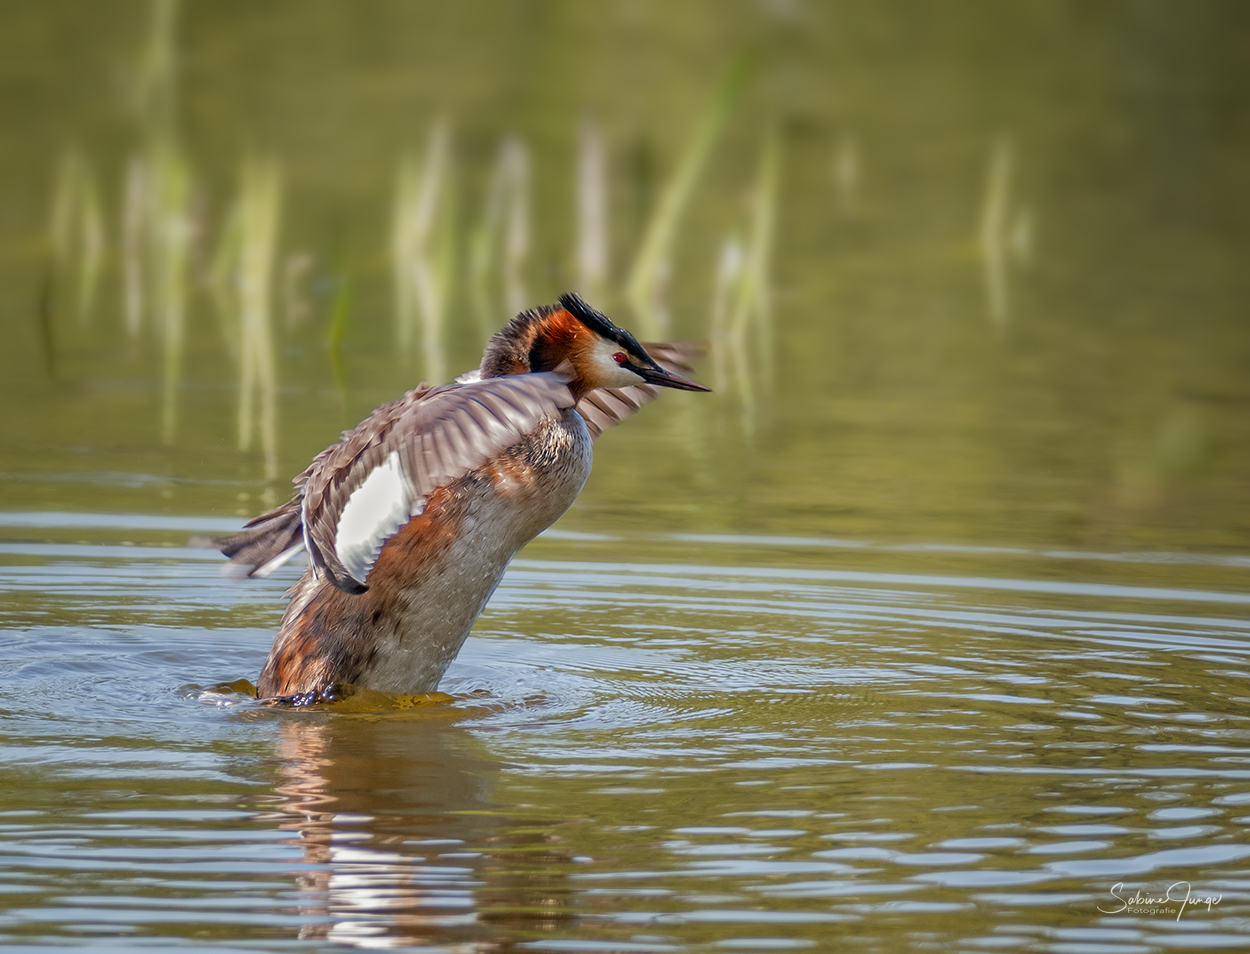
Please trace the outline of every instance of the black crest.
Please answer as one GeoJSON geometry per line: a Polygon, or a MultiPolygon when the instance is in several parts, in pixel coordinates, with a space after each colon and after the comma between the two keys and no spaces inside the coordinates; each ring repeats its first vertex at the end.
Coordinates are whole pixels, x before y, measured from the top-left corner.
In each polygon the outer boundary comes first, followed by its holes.
{"type": "Polygon", "coordinates": [[[631,333],[617,326],[605,315],[589,305],[575,293],[565,293],[559,297],[559,305],[601,337],[607,338],[619,344],[638,360],[649,366],[655,363],[631,333]]]}

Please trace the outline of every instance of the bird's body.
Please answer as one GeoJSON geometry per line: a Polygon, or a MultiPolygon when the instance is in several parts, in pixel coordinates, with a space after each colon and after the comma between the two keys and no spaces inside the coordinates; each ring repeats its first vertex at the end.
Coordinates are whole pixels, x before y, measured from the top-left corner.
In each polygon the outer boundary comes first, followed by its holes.
{"type": "Polygon", "coordinates": [[[223,553],[262,575],[301,549],[309,551],[309,566],[289,594],[290,602],[259,681],[258,695],[306,702],[330,696],[339,685],[354,685],[403,695],[433,691],[518,550],[568,510],[590,474],[592,439],[654,397],[657,387],[706,390],[672,371],[684,367],[679,346],[648,346],[668,367],[662,367],[628,334],[572,294],[557,305],[521,314],[490,341],[480,369],[449,386],[420,388],[381,408],[316,458],[296,482],[299,489],[291,502],[250,522],[243,532],[222,542],[223,553]]]}
{"type": "Polygon", "coordinates": [[[490,462],[467,473],[429,495],[422,513],[413,517],[386,542],[368,576],[368,590],[351,594],[325,580],[311,565],[293,590],[283,623],[261,675],[258,689],[262,697],[304,693],[346,683],[394,693],[433,692],[517,551],[563,514],[576,498],[590,473],[591,439],[580,416],[569,408],[558,421],[545,420],[532,434],[490,462]]]}

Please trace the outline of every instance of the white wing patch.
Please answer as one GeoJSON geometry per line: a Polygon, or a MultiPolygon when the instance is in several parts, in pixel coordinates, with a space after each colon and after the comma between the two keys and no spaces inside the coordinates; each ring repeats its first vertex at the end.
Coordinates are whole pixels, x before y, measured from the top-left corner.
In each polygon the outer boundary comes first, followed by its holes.
{"type": "Polygon", "coordinates": [[[427,496],[479,467],[534,432],[545,419],[556,420],[575,403],[565,375],[545,372],[515,375],[410,392],[404,399],[386,405],[314,460],[304,481],[300,515],[304,538],[314,572],[323,574],[344,592],[359,593],[367,588],[366,580],[388,540],[414,516],[424,513],[427,496]]]}
{"type": "Polygon", "coordinates": [[[385,461],[375,468],[349,497],[338,519],[335,538],[335,551],[340,563],[357,582],[363,585],[386,540],[406,524],[413,515],[420,514],[424,508],[424,497],[412,500],[409,481],[403,470],[398,451],[392,451],[385,461]]]}

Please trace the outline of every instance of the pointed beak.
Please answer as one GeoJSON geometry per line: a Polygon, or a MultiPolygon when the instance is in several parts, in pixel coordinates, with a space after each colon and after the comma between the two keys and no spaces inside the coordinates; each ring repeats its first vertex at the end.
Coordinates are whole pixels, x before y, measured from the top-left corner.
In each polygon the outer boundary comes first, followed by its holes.
{"type": "Polygon", "coordinates": [[[668,371],[658,366],[652,367],[646,367],[631,365],[629,369],[643,378],[647,383],[657,386],[689,391],[710,392],[711,389],[691,380],[668,371]]]}

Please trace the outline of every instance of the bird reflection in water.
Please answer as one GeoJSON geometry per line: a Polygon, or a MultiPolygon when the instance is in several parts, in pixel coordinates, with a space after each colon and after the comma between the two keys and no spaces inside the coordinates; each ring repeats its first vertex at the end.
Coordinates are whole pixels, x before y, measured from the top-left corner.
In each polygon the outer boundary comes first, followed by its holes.
{"type": "Polygon", "coordinates": [[[276,818],[281,828],[295,833],[309,871],[298,878],[300,939],[319,939],[375,949],[421,944],[462,945],[473,951],[493,951],[524,935],[565,927],[572,916],[566,870],[575,863],[555,827],[566,823],[526,817],[492,799],[502,766],[486,757],[474,735],[427,712],[378,715],[293,716],[280,727],[278,751],[281,762],[276,818]]]}

